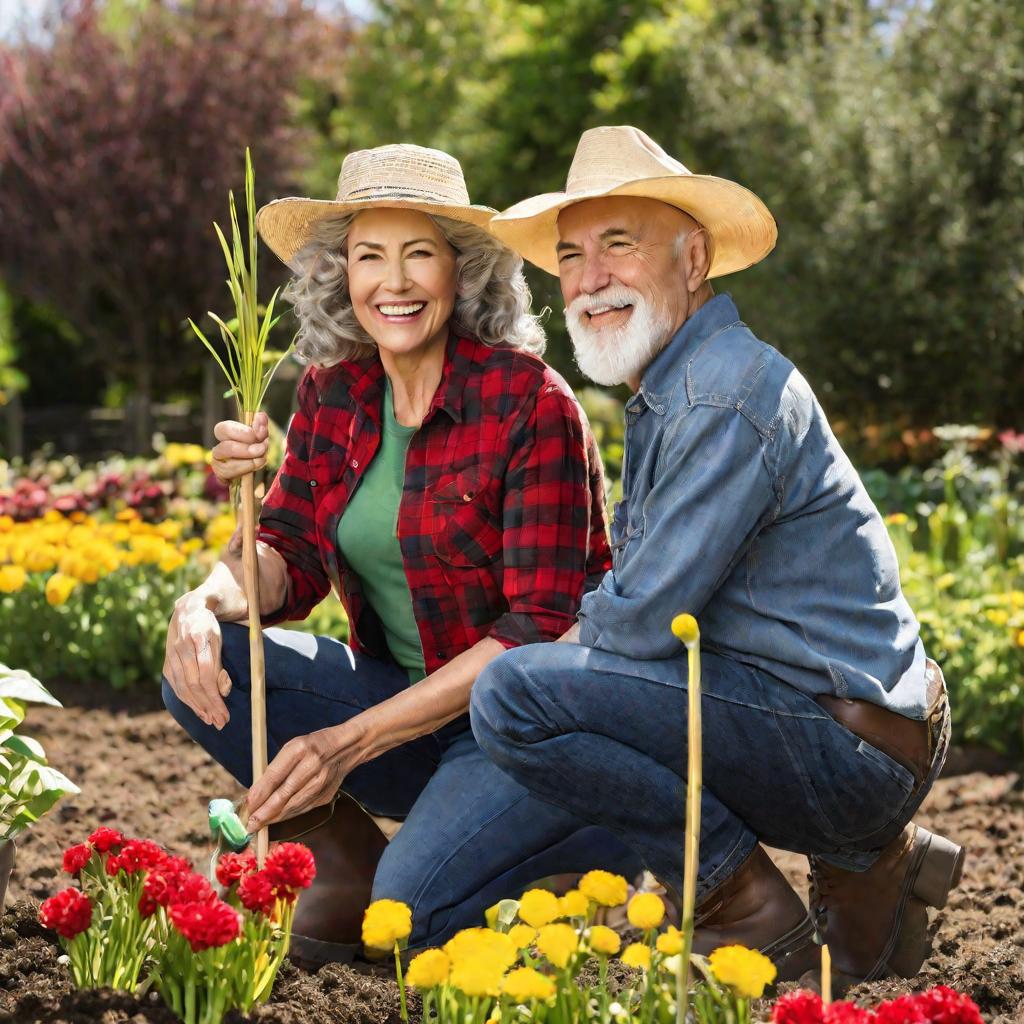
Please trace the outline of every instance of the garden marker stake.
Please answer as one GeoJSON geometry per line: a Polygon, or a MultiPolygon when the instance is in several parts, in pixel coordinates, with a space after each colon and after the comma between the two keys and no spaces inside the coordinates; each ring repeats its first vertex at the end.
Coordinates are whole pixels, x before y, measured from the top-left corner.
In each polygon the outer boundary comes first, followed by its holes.
{"type": "Polygon", "coordinates": [[[826,1007],[832,1003],[832,990],[831,961],[829,948],[827,943],[822,945],[821,954],[821,994],[823,1003],[826,1007]]]}
{"type": "Polygon", "coordinates": [[[676,1024],[684,1024],[688,1008],[688,970],[693,937],[698,866],[701,813],[702,755],[701,698],[699,628],[696,620],[691,614],[676,615],[671,624],[672,632],[688,649],[688,757],[685,826],[684,875],[682,899],[682,947],[676,979],[676,1024]]]}
{"type": "MultiPolygon", "coordinates": [[[[235,318],[227,323],[212,312],[207,313],[218,325],[227,356],[226,364],[198,326],[189,318],[189,324],[214,357],[227,378],[235,398],[240,419],[249,427],[260,407],[273,374],[287,352],[269,360],[266,345],[269,332],[277,321],[272,314],[279,290],[273,293],[261,320],[257,297],[257,235],[255,227],[254,177],[250,153],[246,148],[245,171],[245,190],[248,236],[248,253],[242,239],[233,193],[228,191],[232,238],[230,247],[218,224],[213,224],[228,268],[228,285],[235,307],[235,318]]],[[[241,514],[243,553],[243,580],[249,614],[253,783],[261,777],[267,766],[264,650],[260,614],[256,541],[256,510],[254,473],[249,472],[241,480],[241,514]]],[[[261,867],[267,854],[268,834],[265,826],[256,836],[256,850],[258,862],[261,867]]]]}

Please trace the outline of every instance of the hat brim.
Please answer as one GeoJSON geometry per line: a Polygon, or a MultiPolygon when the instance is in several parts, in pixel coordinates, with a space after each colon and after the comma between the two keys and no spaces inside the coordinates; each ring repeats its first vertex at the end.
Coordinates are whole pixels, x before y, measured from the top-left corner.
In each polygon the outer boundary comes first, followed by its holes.
{"type": "Polygon", "coordinates": [[[525,259],[553,275],[558,275],[557,244],[559,240],[557,222],[560,212],[567,207],[592,199],[611,196],[626,196],[654,199],[676,207],[689,214],[709,231],[714,245],[714,255],[708,277],[717,277],[744,269],[758,262],[770,253],[776,244],[778,233],[776,222],[767,207],[754,193],[735,182],[713,176],[676,174],[662,177],[640,179],[609,188],[570,193],[549,193],[523,200],[494,217],[488,226],[491,232],[525,259]]]}
{"type": "Polygon", "coordinates": [[[289,197],[272,201],[257,212],[256,223],[259,234],[270,249],[286,264],[295,271],[294,257],[312,241],[316,225],[324,221],[375,208],[389,208],[408,209],[461,221],[486,229],[496,210],[476,205],[445,204],[413,199],[390,198],[344,201],[289,197]]]}

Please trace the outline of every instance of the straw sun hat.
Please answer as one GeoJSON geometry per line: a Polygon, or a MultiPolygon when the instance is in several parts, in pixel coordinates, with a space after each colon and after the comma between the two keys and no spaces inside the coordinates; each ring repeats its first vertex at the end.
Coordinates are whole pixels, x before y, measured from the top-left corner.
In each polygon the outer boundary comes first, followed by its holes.
{"type": "Polygon", "coordinates": [[[629,126],[591,128],[581,136],[568,176],[565,192],[549,193],[527,199],[498,214],[490,223],[492,233],[533,264],[557,276],[556,245],[558,241],[557,218],[563,208],[589,199],[608,196],[629,196],[655,199],[687,212],[711,234],[715,254],[708,276],[716,277],[749,267],[767,256],[777,241],[777,225],[764,203],[745,187],[726,179],[692,173],[640,130],[629,126]]]}
{"type": "Polygon", "coordinates": [[[292,265],[295,255],[312,240],[315,227],[319,222],[376,207],[405,208],[470,223],[485,229],[496,211],[488,207],[471,204],[461,166],[455,158],[441,151],[408,144],[395,144],[350,153],[343,161],[335,201],[295,197],[278,199],[261,208],[257,215],[257,227],[264,241],[283,262],[292,265]]]}

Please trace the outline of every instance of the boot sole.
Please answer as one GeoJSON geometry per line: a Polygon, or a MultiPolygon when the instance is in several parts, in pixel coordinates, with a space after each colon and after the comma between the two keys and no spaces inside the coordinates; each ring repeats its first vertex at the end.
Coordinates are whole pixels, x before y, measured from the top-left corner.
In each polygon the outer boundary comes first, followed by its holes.
{"type": "Polygon", "coordinates": [[[799,925],[759,950],[774,963],[777,972],[774,985],[784,982],[797,980],[806,972],[818,963],[820,955],[815,940],[816,929],[809,915],[799,925]]]}

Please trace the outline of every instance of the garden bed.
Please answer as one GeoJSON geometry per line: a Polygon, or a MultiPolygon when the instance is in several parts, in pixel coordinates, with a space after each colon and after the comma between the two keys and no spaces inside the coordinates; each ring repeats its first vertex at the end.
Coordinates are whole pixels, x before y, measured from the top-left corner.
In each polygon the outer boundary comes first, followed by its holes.
{"type": "MultiPolygon", "coordinates": [[[[53,686],[66,709],[33,709],[33,731],[44,744],[52,761],[83,788],[82,794],[67,798],[22,840],[11,891],[13,905],[0,926],[0,1023],[169,1022],[175,1018],[156,1002],[119,993],[73,992],[55,946],[34,919],[37,902],[63,886],[59,870],[62,849],[100,824],[110,824],[136,835],[151,837],[200,866],[210,855],[206,825],[206,800],[235,792],[224,773],[187,739],[162,710],[155,688],[114,694],[107,686],[53,686]]],[[[913,984],[914,989],[945,983],[972,996],[991,1024],[1015,1024],[1024,1018],[1024,792],[1019,775],[974,773],[941,779],[926,804],[920,820],[934,825],[970,849],[963,884],[937,919],[934,954],[913,984]]],[[[398,991],[382,969],[331,966],[312,976],[285,968],[271,1002],[250,1019],[287,1024],[314,1022],[355,1024],[398,1024],[398,991]]],[[[883,982],[857,989],[851,995],[870,1004],[907,989],[904,983],[883,982]]],[[[802,858],[783,854],[779,861],[804,892],[802,858]]]]}

